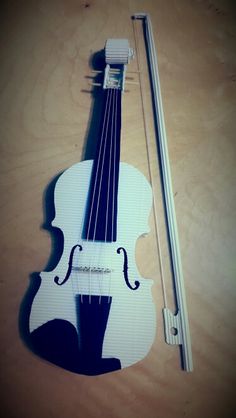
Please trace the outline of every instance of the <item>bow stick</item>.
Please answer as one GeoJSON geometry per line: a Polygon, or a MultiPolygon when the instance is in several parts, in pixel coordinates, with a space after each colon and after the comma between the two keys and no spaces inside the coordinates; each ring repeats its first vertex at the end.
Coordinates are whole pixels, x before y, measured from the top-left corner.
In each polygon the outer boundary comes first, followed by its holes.
{"type": "MultiPolygon", "coordinates": [[[[160,248],[158,226],[155,203],[154,198],[154,214],[158,248],[159,252],[160,265],[164,302],[163,314],[165,333],[165,339],[168,344],[175,345],[180,345],[182,354],[183,369],[189,372],[193,370],[192,351],[185,291],[182,267],[179,242],[176,218],[173,194],[170,167],[165,127],[163,110],[156,52],[152,28],[151,20],[148,14],[142,13],[136,13],[132,19],[141,19],[144,23],[146,46],[146,50],[150,71],[150,78],[152,90],[153,102],[153,109],[156,131],[156,138],[159,148],[159,158],[162,175],[162,179],[164,195],[164,204],[167,222],[167,227],[170,245],[170,254],[176,295],[177,313],[173,314],[167,305],[167,302],[160,248]]],[[[144,109],[140,68],[138,69],[141,91],[142,105],[144,114],[144,109]]],[[[139,68],[139,63],[136,32],[134,27],[134,32],[137,56],[137,62],[139,68]]],[[[150,161],[150,154],[146,127],[145,127],[148,155],[150,161]]],[[[152,176],[150,171],[150,178],[152,183],[152,176]]],[[[144,119],[144,125],[146,125],[145,118],[144,119]]]]}

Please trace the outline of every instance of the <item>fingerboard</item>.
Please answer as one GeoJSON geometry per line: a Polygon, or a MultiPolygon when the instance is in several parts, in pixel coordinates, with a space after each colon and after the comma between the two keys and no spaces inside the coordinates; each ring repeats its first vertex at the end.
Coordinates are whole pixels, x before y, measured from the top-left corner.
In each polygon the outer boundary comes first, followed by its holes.
{"type": "Polygon", "coordinates": [[[95,158],[93,166],[87,203],[86,213],[83,231],[83,238],[89,240],[107,242],[114,242],[117,238],[117,201],[119,174],[120,150],[121,126],[121,90],[113,88],[111,89],[104,89],[103,118],[101,126],[95,158]]]}

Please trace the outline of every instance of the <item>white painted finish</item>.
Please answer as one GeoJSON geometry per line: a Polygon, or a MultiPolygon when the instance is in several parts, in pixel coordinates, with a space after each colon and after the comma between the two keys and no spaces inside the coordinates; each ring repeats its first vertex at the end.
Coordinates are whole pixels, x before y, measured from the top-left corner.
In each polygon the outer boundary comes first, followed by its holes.
{"type": "Polygon", "coordinates": [[[105,46],[105,58],[106,66],[104,74],[103,89],[112,88],[116,88],[124,90],[125,86],[125,80],[127,64],[134,58],[134,53],[133,49],[129,45],[129,41],[126,39],[107,39],[105,46]]]}
{"type": "Polygon", "coordinates": [[[156,323],[155,307],[152,299],[151,288],[154,281],[141,278],[137,269],[135,261],[135,247],[138,237],[144,233],[149,231],[148,218],[152,203],[152,193],[150,185],[141,172],[126,163],[120,163],[119,187],[118,192],[118,211],[117,242],[111,243],[85,242],[81,238],[81,234],[92,165],[93,161],[84,161],[74,165],[63,173],[56,184],[55,193],[55,201],[56,215],[52,225],[61,229],[64,235],[64,250],[59,263],[53,271],[41,273],[42,282],[33,302],[30,317],[30,328],[31,332],[48,321],[54,319],[65,319],[74,325],[79,335],[79,320],[76,318],[74,296],[79,293],[88,294],[97,294],[113,296],[103,347],[103,357],[115,357],[120,359],[122,367],[128,366],[144,358],[151,346],[155,337],[156,323]],[[126,249],[129,260],[129,279],[132,285],[136,279],[140,281],[140,287],[135,291],[128,289],[123,276],[123,254],[117,254],[117,249],[121,246],[126,249]],[[64,285],[59,286],[53,281],[56,274],[62,280],[65,276],[68,266],[68,262],[71,249],[76,243],[83,246],[83,251],[75,251],[73,262],[73,270],[69,279],[64,285]],[[85,267],[104,269],[102,273],[78,271],[85,267]]]}
{"type": "Polygon", "coordinates": [[[160,82],[159,77],[156,51],[153,34],[151,20],[149,15],[145,13],[137,13],[133,16],[137,19],[142,19],[145,23],[146,45],[148,60],[150,67],[150,77],[152,88],[152,92],[154,107],[154,118],[158,131],[157,140],[160,152],[160,163],[162,175],[166,215],[167,215],[167,226],[170,244],[172,266],[178,312],[176,318],[172,315],[171,322],[178,317],[178,321],[174,320],[177,333],[182,337],[174,339],[170,325],[170,311],[164,308],[163,313],[165,329],[166,342],[172,344],[180,344],[182,349],[183,369],[189,372],[193,370],[193,364],[190,332],[184,282],[179,242],[178,232],[173,194],[168,149],[167,140],[162,102],[160,82]]]}
{"type": "Polygon", "coordinates": [[[128,39],[119,39],[115,38],[117,39],[109,39],[106,41],[105,50],[105,60],[107,64],[120,64],[124,65],[129,63],[130,59],[133,58],[134,53],[132,48],[130,48],[128,39]]]}

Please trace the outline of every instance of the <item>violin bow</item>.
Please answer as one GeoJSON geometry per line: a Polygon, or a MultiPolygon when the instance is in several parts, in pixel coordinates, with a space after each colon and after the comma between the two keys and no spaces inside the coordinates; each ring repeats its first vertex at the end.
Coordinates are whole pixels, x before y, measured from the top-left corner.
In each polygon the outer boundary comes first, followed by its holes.
{"type": "MultiPolygon", "coordinates": [[[[159,76],[158,71],[157,57],[152,28],[151,20],[148,14],[144,13],[137,13],[133,15],[134,34],[136,49],[137,59],[143,115],[144,115],[144,108],[142,88],[142,81],[140,73],[139,56],[134,20],[139,19],[143,21],[144,25],[144,31],[147,59],[148,59],[153,102],[153,114],[155,125],[156,140],[159,150],[159,159],[162,178],[164,205],[166,216],[166,224],[168,233],[170,248],[170,255],[174,285],[176,297],[177,313],[175,314],[168,308],[161,257],[161,249],[159,240],[159,236],[156,207],[154,198],[154,213],[155,225],[160,263],[161,278],[164,302],[163,313],[165,336],[166,343],[173,345],[179,345],[181,349],[183,369],[188,372],[193,371],[193,366],[191,340],[185,290],[182,265],[174,201],[170,167],[166,134],[162,102],[159,76]]],[[[144,126],[147,145],[148,160],[150,161],[150,147],[147,132],[145,118],[144,116],[144,126]]],[[[152,184],[152,176],[149,163],[150,180],[152,184]]]]}

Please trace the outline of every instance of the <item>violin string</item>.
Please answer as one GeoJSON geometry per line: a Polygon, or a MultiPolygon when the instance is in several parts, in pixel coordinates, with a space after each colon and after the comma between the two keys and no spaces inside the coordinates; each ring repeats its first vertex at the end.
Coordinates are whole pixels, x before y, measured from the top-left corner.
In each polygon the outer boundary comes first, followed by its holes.
{"type": "MultiPolygon", "coordinates": [[[[112,227],[112,232],[111,237],[112,235],[112,242],[114,239],[114,228],[115,216],[114,212],[115,208],[115,194],[116,174],[116,160],[117,132],[117,114],[118,116],[117,108],[117,104],[118,92],[116,88],[115,91],[115,99],[114,104],[115,108],[114,129],[114,157],[113,162],[114,160],[113,169],[113,186],[112,191],[113,189],[112,200],[112,222],[111,229],[112,227]]],[[[108,302],[110,301],[111,295],[111,274],[110,272],[109,281],[109,289],[108,293],[109,295],[108,302]]]]}
{"type": "Polygon", "coordinates": [[[107,194],[106,210],[105,227],[105,244],[107,241],[107,233],[108,225],[109,213],[110,193],[111,172],[111,170],[112,152],[113,146],[113,135],[114,115],[114,93],[115,89],[112,89],[112,106],[111,125],[111,140],[109,154],[109,162],[108,175],[107,194]]]}
{"type": "Polygon", "coordinates": [[[103,123],[101,137],[99,151],[97,166],[97,168],[95,178],[93,193],[90,211],[87,233],[87,241],[89,240],[89,236],[91,224],[93,209],[94,205],[96,186],[97,188],[98,173],[100,165],[101,152],[103,144],[104,138],[104,134],[105,124],[107,116],[107,113],[109,105],[108,106],[109,98],[109,89],[108,92],[106,99],[105,110],[103,123]]]}
{"type": "MultiPolygon", "coordinates": [[[[115,149],[114,139],[115,141],[114,122],[116,119],[115,109],[115,105],[116,89],[112,89],[112,106],[111,127],[111,140],[110,145],[109,160],[108,179],[107,194],[106,211],[106,215],[105,236],[105,243],[107,243],[107,232],[109,216],[110,196],[110,192],[112,161],[112,152],[114,147],[115,149]]],[[[112,182],[113,186],[112,190],[112,194],[111,198],[113,203],[113,197],[115,192],[114,187],[114,182],[112,182]]],[[[111,275],[109,275],[109,292],[108,292],[110,295],[110,285],[111,275]]],[[[112,231],[113,233],[113,219],[112,217],[111,224],[112,231]]],[[[112,232],[111,235],[111,239],[113,242],[113,234],[112,232]]],[[[115,166],[115,162],[113,159],[113,167],[116,167],[115,166]]],[[[110,299],[108,294],[108,304],[110,299]]]]}
{"type": "MultiPolygon", "coordinates": [[[[79,259],[77,264],[76,262],[76,266],[81,266],[82,268],[80,271],[74,272],[76,277],[75,278],[75,291],[72,291],[74,295],[74,296],[79,294],[80,296],[81,303],[83,303],[83,296],[84,295],[79,292],[86,291],[79,287],[79,283],[80,275],[87,274],[88,270],[83,270],[83,260],[84,256],[86,262],[86,255],[89,250],[89,247],[85,248],[88,241],[87,239],[83,240],[82,236],[82,232],[87,218],[87,210],[86,199],[83,210],[83,213],[81,217],[80,233],[78,235],[77,244],[81,244],[81,238],[83,242],[82,244],[83,250],[80,254],[79,259]]],[[[90,177],[91,180],[92,170],[93,166],[92,168],[91,166],[90,177]]],[[[89,181],[87,193],[89,192],[89,189],[90,183],[89,181]]],[[[84,268],[85,267],[90,267],[85,264],[84,268]]]]}
{"type": "MultiPolygon", "coordinates": [[[[104,169],[105,156],[107,143],[108,134],[109,118],[107,118],[106,128],[105,133],[104,145],[104,149],[102,158],[100,179],[99,183],[98,194],[98,199],[96,208],[95,223],[93,234],[93,242],[94,242],[96,234],[97,226],[98,215],[99,207],[101,199],[101,191],[102,181],[104,169]]],[[[110,114],[111,102],[112,93],[109,96],[109,103],[108,108],[109,106],[109,110],[108,114],[110,114]]]]}
{"type": "Polygon", "coordinates": [[[115,93],[115,99],[114,104],[115,108],[114,113],[115,111],[114,129],[114,154],[113,174],[113,185],[112,190],[113,188],[112,203],[112,223],[111,228],[113,229],[111,230],[112,242],[114,239],[114,214],[115,196],[115,176],[116,158],[116,131],[117,127],[116,126],[117,108],[117,90],[115,93]]]}
{"type": "MultiPolygon", "coordinates": [[[[89,217],[87,233],[87,237],[86,242],[88,243],[89,239],[89,235],[91,226],[92,216],[94,210],[95,198],[97,184],[98,178],[98,174],[100,165],[101,153],[103,145],[105,139],[104,132],[106,128],[106,122],[109,105],[108,105],[110,97],[109,90],[106,97],[105,108],[104,116],[101,134],[99,149],[97,164],[94,182],[94,185],[92,198],[89,217]]],[[[89,266],[88,265],[89,269],[88,271],[89,275],[89,301],[91,304],[91,259],[90,257],[89,266]]],[[[94,241],[94,236],[93,238],[93,243],[94,241]]]]}
{"type": "MultiPolygon", "coordinates": [[[[107,197],[106,218],[105,239],[105,243],[107,243],[107,230],[109,214],[110,193],[110,186],[112,158],[112,149],[114,148],[113,133],[114,120],[116,120],[116,113],[114,116],[114,102],[115,90],[117,89],[111,89],[112,99],[112,106],[111,127],[111,141],[109,157],[109,169],[108,182],[107,197]]],[[[109,272],[108,289],[108,296],[107,303],[111,302],[110,301],[111,283],[111,271],[109,272]]],[[[112,189],[112,199],[113,201],[114,191],[114,186],[112,189]]],[[[111,227],[113,231],[113,218],[111,226],[111,227]]],[[[113,232],[111,236],[113,240],[113,232]]],[[[103,274],[103,281],[104,279],[104,272],[103,274]]],[[[113,166],[113,168],[115,163],[114,161],[113,166]]]]}
{"type": "MultiPolygon", "coordinates": [[[[103,269],[98,277],[100,295],[99,296],[99,304],[101,304],[102,291],[103,287],[104,279],[104,274],[103,269]]],[[[110,107],[110,103],[109,101],[109,106],[107,114],[107,120],[105,141],[104,145],[103,160],[104,161],[106,151],[107,141],[107,134],[109,123],[110,107]]],[[[100,243],[96,243],[98,244],[97,248],[98,250],[97,252],[98,256],[98,260],[101,260],[101,254],[102,252],[104,256],[104,251],[103,244],[102,242],[100,243]]],[[[102,182],[103,172],[103,166],[100,179],[100,182],[102,182]]],[[[108,93],[110,96],[110,101],[112,101],[112,92],[108,92],[108,93]]],[[[97,206],[98,204],[97,208],[98,210],[100,200],[100,196],[99,195],[97,206]]],[[[94,237],[96,234],[96,227],[95,225],[94,232],[94,237]]]]}
{"type": "MultiPolygon", "coordinates": [[[[133,19],[133,25],[134,39],[136,52],[138,73],[140,89],[141,104],[143,119],[146,146],[147,152],[147,156],[149,177],[152,189],[154,190],[154,184],[152,172],[151,167],[150,155],[151,155],[150,149],[151,147],[146,118],[146,115],[144,103],[144,95],[143,78],[141,77],[140,58],[137,31],[135,23],[133,19]]],[[[164,307],[167,307],[167,295],[165,282],[162,251],[161,248],[159,226],[157,214],[157,208],[155,194],[154,192],[153,200],[154,204],[153,203],[154,221],[155,231],[159,263],[159,267],[161,279],[161,283],[162,291],[163,295],[164,307]]]]}
{"type": "MultiPolygon", "coordinates": [[[[98,194],[96,210],[95,221],[93,235],[93,241],[94,243],[95,239],[97,227],[98,214],[101,198],[101,189],[102,181],[104,173],[104,164],[106,151],[107,145],[108,132],[109,122],[109,116],[111,112],[112,93],[111,89],[108,89],[108,94],[109,98],[108,103],[108,108],[106,120],[106,126],[104,132],[104,136],[105,135],[103,140],[104,144],[103,151],[101,166],[100,179],[98,189],[98,194]]],[[[105,243],[100,243],[100,250],[104,248],[103,245],[105,243]]],[[[101,255],[101,250],[100,253],[101,255]]]]}

